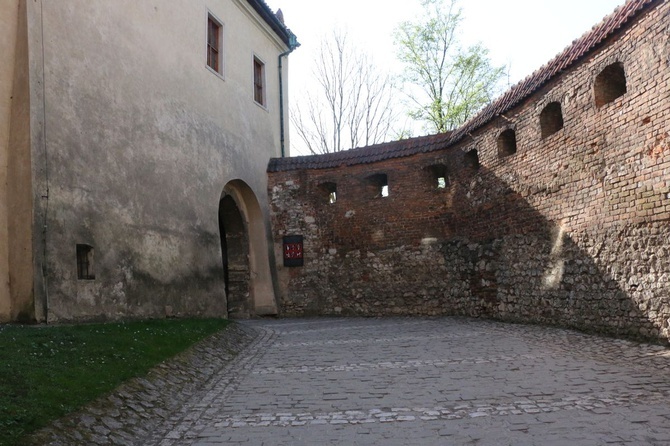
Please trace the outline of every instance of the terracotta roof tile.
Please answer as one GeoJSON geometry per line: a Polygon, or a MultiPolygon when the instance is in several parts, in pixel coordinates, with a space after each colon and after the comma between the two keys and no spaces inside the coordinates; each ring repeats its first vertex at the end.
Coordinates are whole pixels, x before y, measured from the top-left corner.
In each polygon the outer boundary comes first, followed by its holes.
{"type": "Polygon", "coordinates": [[[442,149],[454,144],[472,132],[488,123],[496,117],[505,113],[531,95],[556,76],[580,61],[582,57],[633,20],[644,11],[662,3],[665,0],[628,0],[625,4],[619,7],[591,30],[579,38],[549,62],[507,91],[503,95],[480,111],[475,117],[453,132],[384,143],[330,154],[271,159],[267,171],[271,172],[302,169],[322,169],[350,165],[371,163],[387,159],[402,157],[442,149]]]}

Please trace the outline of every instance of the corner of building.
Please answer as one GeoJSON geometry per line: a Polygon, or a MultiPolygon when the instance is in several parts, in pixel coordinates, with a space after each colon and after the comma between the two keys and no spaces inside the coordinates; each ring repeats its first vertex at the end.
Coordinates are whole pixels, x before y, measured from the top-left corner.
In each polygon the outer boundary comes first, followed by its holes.
{"type": "Polygon", "coordinates": [[[32,182],[30,120],[30,93],[28,41],[28,3],[24,0],[9,0],[9,8],[4,8],[0,15],[0,53],[5,61],[0,66],[0,213],[3,217],[0,221],[0,322],[15,321],[35,321],[35,311],[33,287],[32,203],[32,182]]]}

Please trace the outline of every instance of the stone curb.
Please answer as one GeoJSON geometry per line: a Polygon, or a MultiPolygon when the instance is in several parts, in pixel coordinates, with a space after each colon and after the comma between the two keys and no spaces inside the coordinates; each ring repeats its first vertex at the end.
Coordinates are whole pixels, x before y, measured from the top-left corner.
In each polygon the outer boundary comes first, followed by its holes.
{"type": "Polygon", "coordinates": [[[167,419],[222,370],[231,366],[235,357],[246,349],[259,336],[259,332],[253,328],[239,324],[232,324],[225,329],[201,341],[185,351],[155,367],[145,377],[132,379],[124,383],[109,394],[101,397],[78,411],[54,422],[31,436],[27,444],[34,445],[69,446],[76,445],[128,445],[141,444],[167,419]]]}

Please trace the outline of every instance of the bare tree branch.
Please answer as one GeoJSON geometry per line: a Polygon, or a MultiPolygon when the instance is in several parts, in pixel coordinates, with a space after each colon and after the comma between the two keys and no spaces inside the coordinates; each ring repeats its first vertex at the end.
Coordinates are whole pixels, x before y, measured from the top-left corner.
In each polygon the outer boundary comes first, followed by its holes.
{"type": "Polygon", "coordinates": [[[399,134],[406,134],[404,130],[394,131],[394,125],[397,114],[394,110],[393,82],[388,74],[384,74],[375,66],[370,57],[352,46],[345,33],[335,31],[330,38],[323,41],[314,62],[313,74],[318,88],[306,94],[303,100],[293,107],[291,115],[291,122],[295,131],[311,154],[335,152],[351,148],[383,142],[399,134]]]}

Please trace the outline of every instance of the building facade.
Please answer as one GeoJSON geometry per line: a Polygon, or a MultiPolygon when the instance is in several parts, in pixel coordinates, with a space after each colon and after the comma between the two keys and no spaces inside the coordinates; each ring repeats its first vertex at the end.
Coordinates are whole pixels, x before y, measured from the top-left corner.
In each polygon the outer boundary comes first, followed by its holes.
{"type": "Polygon", "coordinates": [[[281,156],[288,139],[282,127],[287,109],[286,81],[280,86],[280,65],[287,80],[287,55],[297,44],[293,35],[262,0],[180,0],[176,1],[92,0],[10,0],[0,14],[1,52],[3,59],[0,69],[0,321],[68,321],[188,315],[197,316],[276,314],[269,240],[266,164],[269,158],[281,156]]]}
{"type": "Polygon", "coordinates": [[[453,133],[404,140],[327,155],[271,160],[268,171],[281,312],[285,315],[461,315],[574,327],[619,335],[668,340],[670,336],[670,112],[670,3],[665,1],[629,0],[584,36],[453,133]]]}

